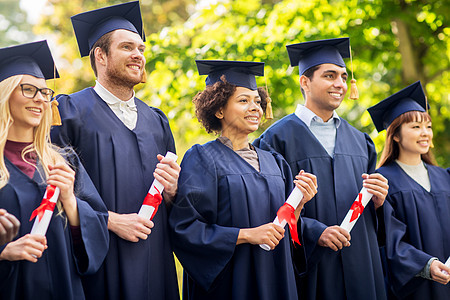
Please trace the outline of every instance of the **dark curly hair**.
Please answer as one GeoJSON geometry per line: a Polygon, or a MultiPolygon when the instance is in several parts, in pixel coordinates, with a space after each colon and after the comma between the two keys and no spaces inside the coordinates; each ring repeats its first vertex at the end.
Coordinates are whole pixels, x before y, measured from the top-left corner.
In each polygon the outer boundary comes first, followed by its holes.
{"type": "MultiPolygon", "coordinates": [[[[226,79],[224,75],[222,75],[221,80],[215,83],[211,86],[206,86],[205,90],[197,93],[193,100],[196,108],[195,111],[197,118],[204,127],[208,133],[214,132],[219,133],[222,129],[221,122],[215,115],[217,111],[218,111],[226,105],[229,99],[234,93],[236,89],[236,85],[229,83],[226,79]]],[[[258,87],[257,90],[261,99],[261,106],[263,111],[266,111],[268,94],[264,88],[258,87]]]]}

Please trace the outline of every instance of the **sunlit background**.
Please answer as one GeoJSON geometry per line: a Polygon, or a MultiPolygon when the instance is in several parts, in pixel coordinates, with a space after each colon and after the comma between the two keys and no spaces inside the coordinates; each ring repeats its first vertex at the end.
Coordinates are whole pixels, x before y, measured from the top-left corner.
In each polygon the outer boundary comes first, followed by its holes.
{"type": "MultiPolygon", "coordinates": [[[[180,160],[187,149],[196,143],[203,143],[215,137],[206,134],[196,120],[191,100],[196,92],[204,88],[204,77],[199,76],[195,67],[195,59],[219,59],[261,61],[266,63],[264,78],[257,78],[259,85],[267,86],[273,100],[275,120],[265,122],[252,138],[256,137],[273,122],[294,110],[297,103],[303,103],[298,82],[298,69],[290,67],[285,45],[310,40],[350,36],[352,46],[354,73],[358,83],[360,97],[359,101],[345,100],[337,112],[358,129],[369,134],[375,142],[378,152],[382,150],[385,136],[376,132],[366,108],[419,79],[424,84],[431,108],[430,113],[433,119],[435,153],[438,164],[444,167],[450,167],[450,94],[450,61],[449,34],[450,2],[445,0],[416,1],[412,0],[371,1],[341,0],[330,1],[306,0],[259,1],[255,0],[237,1],[222,0],[204,1],[182,0],[141,0],[147,43],[146,51],[148,79],[147,83],[137,86],[137,96],[149,104],[161,108],[168,116],[175,139],[180,160]]],[[[43,39],[48,39],[62,78],[55,81],[57,93],[70,93],[92,85],[95,79],[87,58],[80,59],[69,16],[82,12],[127,1],[39,0],[0,0],[0,47],[43,39]]]]}

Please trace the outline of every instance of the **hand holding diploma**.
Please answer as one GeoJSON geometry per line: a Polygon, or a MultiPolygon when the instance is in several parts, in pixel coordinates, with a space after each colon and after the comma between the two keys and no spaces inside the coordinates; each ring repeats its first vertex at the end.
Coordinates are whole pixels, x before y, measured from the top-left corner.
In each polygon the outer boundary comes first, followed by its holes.
{"type": "Polygon", "coordinates": [[[175,196],[177,189],[177,184],[180,168],[176,162],[177,156],[173,153],[167,152],[166,156],[158,155],[158,163],[154,172],[154,180],[143,202],[138,214],[119,214],[109,210],[108,229],[113,232],[122,239],[132,242],[137,242],[141,239],[146,240],[155,224],[151,220],[156,213],[163,199],[162,191],[165,190],[164,198],[168,197],[170,199],[175,196]]]}
{"type": "MultiPolygon", "coordinates": [[[[283,228],[288,224],[293,241],[300,245],[301,245],[298,237],[297,228],[297,220],[301,210],[306,202],[312,199],[317,192],[317,180],[315,175],[307,173],[302,170],[296,177],[294,182],[296,186],[291,193],[283,206],[278,210],[277,215],[273,223],[283,228]]],[[[271,250],[270,246],[266,244],[261,244],[260,247],[267,251],[271,250]]]]}
{"type": "Polygon", "coordinates": [[[376,210],[383,205],[386,197],[388,193],[388,187],[389,189],[388,180],[384,176],[378,173],[373,173],[371,174],[362,174],[363,182],[363,187],[365,187],[372,196],[372,200],[376,210]]]}
{"type": "Polygon", "coordinates": [[[42,255],[43,251],[48,248],[47,243],[46,237],[44,235],[32,234],[27,234],[14,241],[8,243],[0,254],[0,261],[3,260],[13,261],[26,260],[35,263],[42,255]]]}
{"type": "Polygon", "coordinates": [[[357,196],[351,207],[340,226],[329,226],[324,230],[319,238],[318,243],[319,246],[331,248],[332,250],[336,251],[340,250],[344,247],[349,247],[351,238],[350,232],[363,212],[368,202],[371,200],[372,196],[364,186],[360,192],[357,196]]]}
{"type": "MultiPolygon", "coordinates": [[[[449,257],[444,265],[448,268],[450,269],[450,257],[449,257]]],[[[443,270],[442,272],[447,275],[449,275],[450,273],[450,271],[446,272],[448,271],[443,270]]]]}
{"type": "Polygon", "coordinates": [[[447,263],[445,264],[444,264],[438,260],[435,260],[431,263],[430,268],[430,275],[433,281],[435,281],[444,285],[445,285],[450,281],[450,277],[449,272],[450,274],[450,268],[446,265],[449,261],[447,259],[447,263]]]}
{"type": "Polygon", "coordinates": [[[387,179],[378,173],[367,175],[369,174],[361,174],[364,179],[363,183],[363,187],[360,192],[357,196],[350,209],[343,221],[340,227],[350,232],[362,213],[364,209],[370,200],[373,199],[376,210],[377,209],[382,206],[384,202],[388,192],[388,186],[387,179]]]}
{"type": "Polygon", "coordinates": [[[52,185],[48,185],[45,192],[41,203],[39,207],[34,210],[30,218],[30,222],[35,218],[36,218],[31,231],[31,234],[36,234],[45,236],[53,214],[54,209],[60,193],[60,189],[52,185]]]}
{"type": "MultiPolygon", "coordinates": [[[[162,193],[165,188],[165,186],[159,181],[163,181],[166,185],[170,184],[171,175],[169,170],[164,172],[170,175],[164,178],[164,173],[157,168],[155,171],[155,178],[146,196],[138,214],[140,216],[148,220],[152,220],[158,209],[158,208],[162,201],[162,193]]],[[[176,162],[177,158],[177,155],[171,152],[167,152],[164,158],[166,161],[169,160],[176,162]]],[[[177,175],[175,179],[179,178],[177,175]]]]}
{"type": "Polygon", "coordinates": [[[357,221],[362,214],[364,209],[370,200],[371,200],[372,196],[365,187],[363,187],[360,192],[357,196],[351,207],[340,226],[340,227],[344,229],[348,232],[350,232],[357,221]]]}

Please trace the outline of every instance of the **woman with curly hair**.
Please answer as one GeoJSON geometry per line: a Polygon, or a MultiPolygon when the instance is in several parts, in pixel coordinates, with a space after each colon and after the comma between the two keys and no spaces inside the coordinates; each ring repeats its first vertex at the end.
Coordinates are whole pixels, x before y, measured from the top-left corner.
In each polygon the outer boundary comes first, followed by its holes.
{"type": "Polygon", "coordinates": [[[418,81],[368,109],[378,131],[387,130],[385,146],[380,159],[378,172],[389,180],[389,190],[384,207],[384,216],[386,232],[386,246],[381,250],[385,256],[387,281],[392,298],[401,299],[450,299],[450,287],[448,283],[450,279],[450,269],[443,264],[450,254],[450,174],[445,170],[435,165],[430,148],[433,136],[431,118],[427,111],[426,97],[419,80],[418,81]]]}
{"type": "MultiPolygon", "coordinates": [[[[173,240],[175,252],[184,268],[183,299],[297,299],[292,255],[304,255],[300,245],[292,246],[291,239],[282,227],[271,223],[293,188],[291,172],[288,165],[280,155],[259,149],[249,144],[248,135],[258,129],[263,113],[267,106],[267,93],[256,85],[255,75],[262,76],[264,64],[256,62],[210,61],[196,61],[200,75],[208,74],[206,88],[194,97],[197,118],[209,133],[213,132],[221,136],[203,145],[195,145],[185,154],[181,167],[178,195],[172,208],[169,223],[173,231],[173,240]],[[267,244],[272,251],[264,251],[258,244],[267,244]]],[[[297,220],[304,204],[316,194],[316,179],[314,175],[301,172],[296,178],[295,184],[305,196],[294,214],[297,220]]],[[[296,266],[300,272],[303,266],[296,266]]]]}
{"type": "MultiPolygon", "coordinates": [[[[107,211],[82,165],[73,151],[59,149],[51,145],[49,136],[52,117],[51,101],[54,93],[46,84],[45,80],[59,77],[46,41],[42,41],[0,49],[0,206],[16,217],[21,224],[17,238],[0,246],[0,299],[84,299],[80,275],[94,272],[99,268],[107,252],[108,244],[107,211]],[[57,206],[51,219],[46,235],[30,234],[34,220],[30,220],[32,213],[51,209],[50,201],[41,201],[48,184],[60,190],[57,206]]],[[[42,218],[39,212],[36,218],[42,218]]]]}

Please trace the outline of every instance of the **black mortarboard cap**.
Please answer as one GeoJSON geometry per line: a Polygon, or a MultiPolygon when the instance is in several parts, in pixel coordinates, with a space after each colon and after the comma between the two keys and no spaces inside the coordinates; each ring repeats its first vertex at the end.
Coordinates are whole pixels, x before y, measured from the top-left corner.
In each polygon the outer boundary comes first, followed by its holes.
{"type": "Polygon", "coordinates": [[[298,65],[300,75],[310,68],[325,63],[331,63],[342,67],[346,66],[342,58],[350,58],[350,52],[349,48],[350,44],[349,37],[339,38],[311,41],[296,44],[286,45],[291,65],[294,67],[298,65]]]}
{"type": "Polygon", "coordinates": [[[56,69],[55,64],[46,40],[2,48],[0,50],[0,81],[15,75],[31,75],[40,78],[48,79],[59,78],[59,75],[56,69]]]}
{"type": "Polygon", "coordinates": [[[416,111],[425,112],[427,109],[427,104],[426,97],[421,84],[420,81],[414,83],[383,100],[377,104],[369,108],[368,111],[370,114],[378,132],[388,128],[391,123],[399,116],[404,113],[410,111],[416,111]]]}
{"type": "Polygon", "coordinates": [[[89,55],[90,50],[98,39],[107,33],[119,29],[125,29],[139,34],[145,42],[141,13],[139,4],[139,0],[131,2],[115,5],[94,10],[78,14],[71,17],[72,23],[81,55],[81,57],[89,55]]]}
{"type": "Polygon", "coordinates": [[[237,86],[244,87],[255,91],[257,88],[255,76],[264,76],[264,62],[229,61],[219,60],[196,60],[197,67],[200,75],[208,75],[205,81],[207,85],[212,85],[216,82],[220,81],[220,77],[224,74],[227,81],[237,86]]]}

